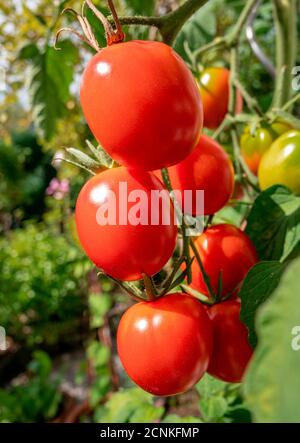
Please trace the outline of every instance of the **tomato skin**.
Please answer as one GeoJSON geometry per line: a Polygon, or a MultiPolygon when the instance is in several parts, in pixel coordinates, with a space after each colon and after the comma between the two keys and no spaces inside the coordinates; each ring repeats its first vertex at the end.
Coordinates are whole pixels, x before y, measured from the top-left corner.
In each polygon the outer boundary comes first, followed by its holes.
{"type": "Polygon", "coordinates": [[[219,303],[208,309],[208,314],[212,322],[214,346],[208,370],[210,374],[226,382],[237,383],[241,382],[246,368],[252,355],[253,351],[248,341],[248,332],[246,326],[240,321],[240,301],[234,300],[219,303]]]}
{"type": "MultiPolygon", "coordinates": [[[[107,170],[93,177],[84,185],[77,199],[75,215],[78,235],[83,248],[90,259],[100,268],[110,276],[123,280],[136,280],[142,278],[142,274],[153,275],[161,269],[171,256],[175,247],[177,234],[177,228],[174,218],[174,210],[172,204],[159,207],[159,224],[155,225],[150,223],[146,225],[138,224],[137,226],[127,223],[119,224],[119,214],[124,211],[119,209],[119,199],[122,205],[126,205],[127,200],[122,199],[119,193],[119,183],[125,183],[129,194],[133,191],[143,191],[148,197],[146,202],[148,214],[151,214],[151,191],[165,189],[160,181],[151,173],[139,171],[130,171],[123,167],[107,170]],[[117,206],[116,215],[116,224],[108,224],[100,226],[97,221],[98,210],[107,203],[110,190],[115,194],[117,206]],[[161,222],[163,214],[170,215],[170,224],[163,225],[161,222]]],[[[127,202],[126,216],[139,201],[135,199],[134,203],[127,202]]],[[[166,192],[164,196],[169,204],[169,197],[166,192]]]]}
{"type": "MultiPolygon", "coordinates": [[[[244,278],[246,274],[254,264],[258,262],[258,256],[253,244],[246,234],[235,226],[228,224],[218,224],[207,229],[196,239],[195,244],[200,255],[205,271],[209,276],[211,285],[215,293],[218,291],[218,280],[220,272],[222,272],[222,296],[225,296],[237,288],[244,278]]],[[[191,286],[195,289],[204,294],[209,295],[207,288],[204,282],[200,268],[195,259],[192,265],[192,274],[193,278],[191,286]]]]}
{"type": "Polygon", "coordinates": [[[84,114],[92,132],[101,145],[114,160],[127,167],[145,170],[155,170],[178,163],[191,153],[199,138],[203,121],[203,111],[201,99],[197,85],[191,73],[181,58],[168,46],[160,42],[148,41],[128,41],[130,42],[116,44],[103,49],[91,59],[83,74],[80,97],[84,114]]]}
{"type": "Polygon", "coordinates": [[[262,191],[276,184],[281,184],[286,186],[292,190],[295,194],[300,194],[300,131],[295,130],[291,130],[282,135],[273,143],[268,151],[264,155],[259,166],[258,175],[259,184],[262,191]]]}
{"type": "Polygon", "coordinates": [[[283,122],[278,121],[271,126],[271,130],[266,128],[261,127],[256,130],[254,135],[251,134],[250,127],[248,126],[245,128],[241,137],[241,151],[244,158],[250,170],[256,175],[258,170],[259,164],[263,155],[270,147],[276,137],[290,130],[291,126],[283,122]]]}
{"type": "Polygon", "coordinates": [[[154,395],[163,396],[175,395],[190,389],[203,375],[207,369],[212,351],[212,331],[210,321],[205,310],[199,301],[195,298],[185,294],[170,294],[155,301],[138,303],[127,310],[121,319],[117,334],[117,341],[118,353],[125,370],[133,381],[146,391],[154,395]]]}
{"type": "MultiPolygon", "coordinates": [[[[204,190],[204,215],[213,214],[226,205],[232,195],[234,187],[234,171],[232,163],[229,157],[222,147],[217,142],[205,135],[202,135],[194,151],[185,160],[169,169],[169,175],[173,189],[181,191],[182,195],[185,190],[192,190],[192,210],[186,207],[185,213],[192,215],[203,215],[197,208],[196,201],[196,190],[204,190]]],[[[183,200],[183,209],[184,207],[184,198],[183,200]]]]}
{"type": "MultiPolygon", "coordinates": [[[[229,90],[230,72],[228,69],[221,67],[208,67],[202,71],[200,78],[200,92],[203,103],[204,119],[204,127],[211,129],[216,129],[223,121],[228,111],[230,88],[229,90]]],[[[243,105],[242,97],[239,91],[237,91],[236,114],[241,113],[243,105]]]]}

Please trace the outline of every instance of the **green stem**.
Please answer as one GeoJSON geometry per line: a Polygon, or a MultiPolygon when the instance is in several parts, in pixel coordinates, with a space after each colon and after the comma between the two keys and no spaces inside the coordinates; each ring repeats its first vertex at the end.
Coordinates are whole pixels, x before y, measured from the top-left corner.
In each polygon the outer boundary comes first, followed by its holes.
{"type": "Polygon", "coordinates": [[[234,83],[236,87],[240,92],[247,105],[249,109],[250,110],[255,113],[261,117],[265,116],[264,115],[258,104],[257,100],[248,93],[248,92],[242,84],[239,79],[233,79],[234,83]]]}
{"type": "Polygon", "coordinates": [[[297,33],[296,20],[297,16],[296,5],[296,0],[273,0],[276,41],[276,70],[275,89],[272,107],[277,108],[281,108],[284,104],[290,100],[292,91],[291,87],[292,77],[292,69],[296,61],[296,51],[297,33]]]}
{"type": "Polygon", "coordinates": [[[153,301],[156,299],[156,295],[158,295],[158,293],[155,285],[153,279],[149,276],[145,274],[143,274],[143,278],[145,287],[146,295],[148,301],[153,301]]]}
{"type": "Polygon", "coordinates": [[[173,189],[171,184],[169,175],[168,171],[165,167],[161,172],[164,184],[169,192],[173,197],[173,201],[176,213],[179,220],[181,220],[181,231],[183,240],[182,257],[184,257],[188,271],[187,277],[188,283],[191,283],[192,277],[192,273],[190,265],[191,258],[190,255],[190,238],[186,234],[186,229],[187,231],[184,215],[173,193],[173,189]]]}
{"type": "Polygon", "coordinates": [[[235,26],[232,31],[228,36],[227,39],[229,47],[236,46],[238,43],[241,37],[241,33],[243,28],[244,27],[253,8],[256,4],[258,0],[248,0],[241,13],[235,26]]]}
{"type": "MultiPolygon", "coordinates": [[[[187,0],[186,2],[175,10],[161,17],[155,17],[135,16],[129,17],[127,16],[123,17],[119,17],[120,23],[126,25],[133,25],[152,26],[156,27],[159,31],[162,37],[164,42],[171,45],[175,39],[177,35],[185,23],[195,12],[208,2],[208,0],[187,0]]],[[[110,22],[113,17],[109,17],[110,22]]]]}
{"type": "Polygon", "coordinates": [[[203,279],[204,282],[209,294],[210,298],[213,303],[215,303],[217,299],[217,297],[211,285],[210,279],[205,270],[199,253],[193,241],[193,240],[190,241],[191,247],[192,249],[198,264],[200,268],[203,279]]]}
{"type": "Polygon", "coordinates": [[[216,37],[213,41],[202,47],[197,50],[194,54],[197,58],[202,56],[206,52],[212,50],[222,49],[224,48],[231,49],[232,47],[237,45],[239,40],[241,36],[242,30],[247,21],[252,9],[255,5],[257,0],[248,0],[244,8],[241,13],[237,22],[232,31],[227,35],[223,37],[216,37]]]}
{"type": "Polygon", "coordinates": [[[161,34],[165,43],[172,44],[176,37],[179,32],[188,19],[199,9],[209,1],[207,0],[187,0],[184,4],[175,10],[166,15],[162,19],[162,25],[158,28],[161,34]]]}
{"type": "Polygon", "coordinates": [[[130,295],[130,297],[134,299],[137,302],[142,302],[146,301],[142,298],[142,294],[141,292],[133,283],[127,282],[122,281],[114,278],[114,277],[107,275],[110,279],[116,283],[130,295]]]}
{"type": "Polygon", "coordinates": [[[300,93],[299,93],[296,95],[287,102],[284,105],[281,110],[284,111],[286,111],[291,108],[291,106],[295,104],[296,102],[300,101],[300,93]]]}

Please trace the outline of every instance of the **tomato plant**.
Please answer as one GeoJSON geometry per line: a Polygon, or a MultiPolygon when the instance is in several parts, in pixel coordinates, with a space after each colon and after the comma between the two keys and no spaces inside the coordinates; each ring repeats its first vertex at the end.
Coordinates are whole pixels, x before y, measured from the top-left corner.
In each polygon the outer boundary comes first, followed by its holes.
{"type": "MultiPolygon", "coordinates": [[[[208,67],[201,72],[199,83],[201,97],[203,102],[204,118],[204,126],[210,129],[216,129],[223,121],[228,111],[229,99],[229,82],[230,72],[228,69],[220,67],[208,67]]],[[[236,113],[241,112],[243,103],[241,94],[238,92],[237,96],[236,113]]]]}
{"type": "Polygon", "coordinates": [[[113,169],[109,169],[97,175],[89,180],[82,189],[78,197],[76,205],[76,223],[79,239],[86,253],[95,264],[110,276],[123,280],[136,280],[142,278],[143,274],[152,275],[160,271],[171,256],[175,247],[177,228],[175,224],[172,204],[167,194],[164,194],[168,204],[157,208],[158,213],[158,224],[149,223],[148,218],[151,214],[151,191],[160,191],[165,189],[160,181],[151,173],[136,171],[130,171],[123,167],[113,169]],[[142,214],[145,210],[147,219],[136,225],[130,223],[128,217],[142,214]],[[147,199],[138,201],[135,196],[132,201],[126,201],[128,195],[143,191],[147,199]],[[162,225],[163,216],[168,216],[169,224],[162,225]],[[125,187],[125,198],[122,193],[125,187]]]}
{"type": "Polygon", "coordinates": [[[214,346],[208,370],[210,374],[225,381],[233,383],[237,383],[241,382],[246,368],[253,352],[248,342],[248,334],[247,329],[240,319],[240,302],[236,300],[232,301],[228,301],[217,304],[208,309],[208,314],[212,323],[214,346]]]}
{"type": "MultiPolygon", "coordinates": [[[[257,253],[252,243],[245,233],[233,225],[225,224],[219,224],[209,228],[194,241],[199,254],[205,271],[209,278],[212,289],[217,295],[219,286],[219,278],[222,282],[222,290],[221,295],[225,296],[232,292],[240,285],[249,269],[258,261],[257,253]]],[[[202,273],[196,260],[192,266],[193,275],[192,286],[203,294],[208,295],[209,292],[202,273]]]]}
{"type": "MultiPolygon", "coordinates": [[[[0,312],[0,325],[10,324],[8,348],[1,356],[0,377],[8,372],[4,363],[23,342],[37,347],[46,336],[51,353],[62,350],[57,338],[69,336],[70,324],[79,326],[71,343],[87,344],[87,357],[75,379],[90,389],[80,404],[67,396],[72,411],[65,411],[65,396],[29,417],[44,420],[114,422],[161,422],[300,421],[299,392],[300,353],[299,304],[300,205],[299,100],[299,52],[296,46],[300,7],[295,0],[247,0],[243,2],[220,0],[124,0],[116,2],[118,14],[112,0],[84,0],[80,13],[68,7],[71,17],[60,16],[67,2],[24,2],[14,9],[11,1],[0,9],[0,19],[11,24],[0,28],[4,59],[0,64],[0,138],[0,176],[0,229],[9,260],[2,256],[0,278],[3,300],[10,299],[0,312]],[[46,190],[46,209],[32,214],[23,202],[34,202],[43,164],[41,151],[52,151],[55,178],[46,190]],[[26,124],[36,129],[41,149],[28,157],[27,143],[19,145],[22,162],[17,162],[8,140],[16,141],[11,129],[26,124]],[[79,256],[72,224],[76,194],[86,180],[77,200],[75,222],[82,248],[100,271],[79,256]],[[60,41],[61,51],[56,51],[60,32],[72,30],[75,19],[81,23],[73,30],[83,43],[79,46],[70,38],[60,41]],[[34,216],[47,226],[47,237],[23,226],[34,216]],[[176,204],[177,223],[170,197],[175,189],[185,193],[183,204],[176,204]],[[66,268],[77,277],[79,292],[74,290],[75,279],[57,279],[59,268],[66,268]],[[48,259],[30,270],[30,256],[38,251],[48,259]],[[76,310],[69,309],[69,293],[84,295],[76,310]],[[65,238],[62,250],[53,255],[51,237],[65,238]],[[25,240],[31,232],[38,248],[28,253],[25,240]],[[26,259],[22,265],[12,243],[14,236],[16,230],[19,251],[26,259]],[[21,291],[13,289],[7,298],[7,284],[17,285],[24,276],[21,291]],[[29,67],[30,75],[20,95],[17,89],[29,67]],[[196,204],[197,191],[204,191],[204,209],[196,204]],[[163,396],[184,394],[177,399],[156,399],[150,394],[163,396]],[[53,48],[52,32],[60,22],[64,27],[57,32],[53,48]],[[129,387],[123,370],[139,386],[129,387]],[[68,307],[63,313],[57,309],[64,298],[68,307]],[[22,102],[29,85],[30,93],[25,107],[22,102]],[[48,330],[53,318],[57,324],[54,332],[48,330]],[[192,415],[179,418],[187,406],[192,415]],[[74,165],[85,169],[81,176],[75,172],[74,165]],[[18,37],[22,31],[26,39],[25,47],[18,37]],[[85,144],[89,152],[73,148],[85,144]],[[6,210],[13,199],[13,214],[6,210]],[[51,300],[48,320],[46,300],[51,300]],[[61,160],[73,164],[64,169],[61,160]],[[80,95],[77,79],[82,74],[80,95]]],[[[3,394],[7,388],[0,390],[0,422],[16,420],[27,412],[11,413],[19,401],[13,377],[7,385],[16,401],[3,394]]],[[[36,363],[51,369],[45,356],[32,363],[26,373],[25,404],[29,404],[37,380],[30,381],[36,363]]]]}
{"type": "Polygon", "coordinates": [[[261,161],[258,172],[259,183],[262,190],[266,189],[275,184],[280,184],[285,185],[298,195],[300,192],[300,176],[299,172],[300,164],[300,131],[295,130],[291,130],[282,135],[273,143],[268,151],[264,155],[261,161]]]}
{"type": "Polygon", "coordinates": [[[203,190],[204,194],[204,214],[207,215],[213,214],[226,205],[232,195],[234,187],[234,171],[231,160],[227,154],[217,142],[205,135],[202,135],[194,151],[185,160],[169,169],[169,175],[173,189],[181,191],[183,199],[183,208],[185,213],[190,213],[190,215],[202,215],[203,208],[197,208],[196,197],[197,199],[196,190],[203,190]],[[184,191],[192,191],[192,203],[191,208],[185,206],[184,191]]]}
{"type": "Polygon", "coordinates": [[[277,137],[291,129],[291,126],[283,122],[280,121],[273,124],[270,128],[264,127],[257,128],[252,136],[251,131],[249,125],[245,128],[241,137],[241,151],[246,162],[251,171],[255,174],[257,174],[259,164],[263,155],[270,147],[272,143],[277,137]]]}
{"type": "Polygon", "coordinates": [[[81,90],[81,104],[88,123],[95,137],[113,159],[125,166],[139,169],[150,170],[158,169],[178,163],[190,154],[195,146],[201,132],[203,116],[200,95],[192,75],[180,57],[168,46],[162,43],[147,41],[132,41],[113,45],[103,49],[91,59],[83,75],[81,90]]]}
{"type": "Polygon", "coordinates": [[[118,353],[126,371],[133,381],[145,390],[155,395],[164,396],[179,394],[189,389],[202,377],[208,366],[212,348],[212,334],[210,322],[205,310],[199,301],[186,294],[177,293],[165,296],[155,301],[139,303],[128,309],[121,319],[117,333],[118,353]]]}

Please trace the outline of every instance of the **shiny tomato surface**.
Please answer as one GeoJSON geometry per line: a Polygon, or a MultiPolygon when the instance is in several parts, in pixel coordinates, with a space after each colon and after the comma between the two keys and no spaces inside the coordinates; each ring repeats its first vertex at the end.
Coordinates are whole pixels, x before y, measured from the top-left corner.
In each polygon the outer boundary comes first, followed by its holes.
{"type": "MultiPolygon", "coordinates": [[[[196,239],[195,244],[200,256],[206,273],[210,279],[211,286],[215,293],[217,293],[219,276],[222,276],[222,295],[226,296],[237,288],[244,278],[246,274],[254,264],[259,260],[254,246],[246,234],[235,226],[228,224],[219,224],[209,228],[196,239]]],[[[195,259],[192,265],[192,287],[205,295],[209,294],[206,286],[199,265],[195,259]]]]}
{"type": "Polygon", "coordinates": [[[246,326],[240,321],[240,301],[236,300],[234,301],[228,301],[217,304],[208,309],[208,314],[212,322],[214,346],[208,370],[210,374],[224,381],[234,383],[241,382],[245,371],[253,352],[248,340],[248,332],[246,326]]]}
{"type": "Polygon", "coordinates": [[[250,170],[255,174],[257,174],[258,169],[261,159],[264,154],[270,147],[274,140],[282,134],[290,130],[291,130],[291,126],[283,122],[279,121],[272,124],[270,128],[266,128],[262,127],[256,129],[256,131],[252,135],[249,125],[245,128],[241,137],[241,151],[244,158],[250,170]]]}
{"type": "Polygon", "coordinates": [[[136,280],[142,278],[142,274],[152,275],[160,271],[171,256],[175,247],[177,234],[177,228],[174,217],[174,210],[168,194],[160,181],[152,173],[137,171],[130,171],[123,167],[109,169],[97,175],[89,180],[82,189],[78,197],[75,214],[78,235],[82,246],[89,258],[108,275],[123,280],[136,280]],[[151,204],[151,191],[164,191],[162,195],[164,204],[159,205],[151,204]]]}
{"type": "MultiPolygon", "coordinates": [[[[203,101],[204,121],[204,126],[210,129],[216,129],[223,121],[228,111],[229,101],[229,91],[230,72],[228,69],[221,67],[208,67],[201,72],[199,84],[200,86],[200,93],[203,101]]],[[[236,113],[241,113],[243,105],[242,97],[239,91],[237,91],[236,109],[236,113]]]]}
{"type": "Polygon", "coordinates": [[[205,135],[202,135],[194,151],[183,161],[177,165],[169,168],[169,173],[172,186],[174,190],[179,190],[182,196],[184,212],[190,215],[203,215],[201,211],[200,204],[197,209],[196,196],[197,198],[196,190],[204,190],[204,215],[209,215],[213,214],[227,204],[234,190],[234,171],[232,163],[228,155],[224,150],[217,142],[205,135]],[[184,193],[186,190],[192,191],[192,195],[186,194],[187,198],[192,197],[190,205],[185,204],[184,193]]]}
{"type": "Polygon", "coordinates": [[[95,137],[112,158],[124,166],[146,170],[160,169],[180,162],[191,153],[199,138],[202,129],[203,111],[198,87],[191,73],[179,55],[170,47],[162,43],[153,41],[130,41],[113,45],[103,49],[91,59],[83,74],[80,97],[83,110],[88,124],[95,137]]]}
{"type": "Polygon", "coordinates": [[[275,140],[268,151],[263,156],[259,167],[258,174],[259,184],[262,190],[264,190],[273,185],[278,184],[284,185],[291,189],[295,194],[300,195],[300,131],[292,130],[285,133],[275,140]]]}
{"type": "Polygon", "coordinates": [[[118,352],[122,363],[129,377],[144,390],[154,395],[163,396],[175,395],[190,389],[203,375],[207,369],[212,349],[212,331],[210,321],[204,308],[197,299],[185,294],[177,293],[165,296],[156,301],[139,303],[129,308],[122,317],[118,328],[117,339],[118,352]]]}

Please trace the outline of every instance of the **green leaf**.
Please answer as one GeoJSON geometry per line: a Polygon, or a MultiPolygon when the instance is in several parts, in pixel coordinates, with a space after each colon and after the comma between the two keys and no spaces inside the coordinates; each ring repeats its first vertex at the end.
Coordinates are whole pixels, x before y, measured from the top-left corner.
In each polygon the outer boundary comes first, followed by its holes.
{"type": "Polygon", "coordinates": [[[155,1],[156,0],[125,0],[126,7],[128,11],[128,13],[130,13],[134,15],[151,15],[154,13],[155,1]]]}
{"type": "Polygon", "coordinates": [[[77,47],[69,40],[64,40],[59,43],[60,50],[55,50],[54,47],[48,47],[47,52],[47,70],[48,74],[54,81],[59,98],[63,102],[67,101],[70,97],[70,85],[73,80],[74,68],[79,60],[79,56],[77,47]]]}
{"type": "Polygon", "coordinates": [[[291,263],[283,275],[280,283],[274,294],[259,311],[256,323],[258,335],[258,344],[252,361],[246,375],[244,389],[247,404],[252,412],[255,421],[276,423],[285,422],[300,423],[299,393],[300,389],[300,355],[299,342],[300,307],[299,298],[300,276],[300,257],[297,260],[291,263]],[[297,330],[293,329],[298,326],[297,330]]]}
{"type": "Polygon", "coordinates": [[[175,414],[171,414],[169,415],[168,415],[163,419],[161,423],[203,423],[203,419],[202,421],[199,417],[189,416],[181,417],[175,414]]]}
{"type": "Polygon", "coordinates": [[[261,193],[256,199],[248,218],[246,232],[249,236],[256,247],[261,260],[277,260],[284,261],[294,254],[299,252],[300,248],[300,198],[291,193],[289,189],[283,186],[276,185],[261,193]]]}
{"type": "Polygon", "coordinates": [[[204,376],[196,386],[197,391],[202,398],[208,398],[215,395],[219,395],[225,391],[226,387],[228,384],[225,382],[217,379],[213,377],[206,373],[204,376]]]}
{"type": "Polygon", "coordinates": [[[73,79],[74,66],[77,61],[77,51],[74,46],[69,40],[60,42],[61,51],[56,51],[53,47],[47,46],[43,52],[35,53],[33,49],[27,48],[27,54],[30,59],[30,64],[29,87],[32,109],[35,122],[42,135],[46,140],[50,140],[54,134],[57,120],[66,114],[66,102],[70,96],[70,85],[73,79]]]}
{"type": "Polygon", "coordinates": [[[39,50],[36,44],[32,43],[26,45],[21,48],[18,55],[18,59],[23,60],[32,60],[39,55],[39,50]]]}
{"type": "Polygon", "coordinates": [[[100,166],[98,162],[94,160],[89,156],[83,152],[75,148],[69,147],[71,148],[66,148],[67,153],[72,157],[81,165],[91,170],[96,170],[100,166]]]}
{"type": "Polygon", "coordinates": [[[138,388],[130,388],[125,390],[112,394],[105,406],[97,409],[95,415],[95,420],[104,423],[117,423],[140,422],[145,422],[145,417],[147,417],[148,422],[157,421],[163,414],[164,409],[155,407],[152,396],[138,388]],[[138,411],[142,411],[141,415],[138,411]]]}
{"type": "Polygon", "coordinates": [[[206,421],[216,421],[223,417],[226,413],[228,409],[228,405],[226,400],[224,397],[220,396],[213,396],[213,397],[206,399],[200,399],[200,407],[201,413],[203,417],[206,421]]]}
{"type": "Polygon", "coordinates": [[[95,158],[96,158],[100,165],[104,166],[104,167],[108,168],[112,167],[113,163],[113,161],[112,159],[103,148],[99,145],[96,147],[88,140],[86,140],[86,143],[88,147],[93,154],[95,158]]]}
{"type": "Polygon", "coordinates": [[[241,319],[247,327],[249,331],[249,340],[252,346],[255,347],[257,343],[257,339],[254,322],[255,322],[255,315],[260,305],[268,299],[278,285],[284,268],[283,264],[277,261],[265,261],[257,264],[250,270],[246,276],[238,296],[241,298],[241,319]]]}
{"type": "Polygon", "coordinates": [[[198,10],[188,21],[183,27],[176,39],[174,48],[184,59],[189,60],[186,50],[186,45],[188,45],[189,49],[193,52],[205,44],[212,40],[212,38],[216,33],[217,24],[215,12],[217,7],[224,4],[224,0],[211,0],[210,2],[198,10]]]}
{"type": "Polygon", "coordinates": [[[205,375],[196,386],[198,392],[200,397],[200,402],[199,400],[201,415],[205,421],[209,422],[212,421],[217,421],[224,416],[228,409],[228,405],[227,401],[225,397],[225,391],[227,383],[221,381],[214,378],[208,374],[205,375]]]}
{"type": "Polygon", "coordinates": [[[238,227],[240,227],[241,224],[248,209],[247,205],[236,204],[235,207],[229,206],[225,207],[215,214],[214,218],[214,222],[215,224],[226,223],[232,224],[238,227]]]}

